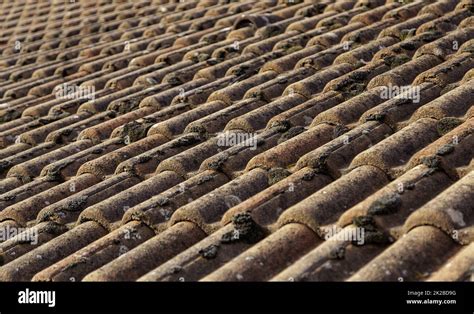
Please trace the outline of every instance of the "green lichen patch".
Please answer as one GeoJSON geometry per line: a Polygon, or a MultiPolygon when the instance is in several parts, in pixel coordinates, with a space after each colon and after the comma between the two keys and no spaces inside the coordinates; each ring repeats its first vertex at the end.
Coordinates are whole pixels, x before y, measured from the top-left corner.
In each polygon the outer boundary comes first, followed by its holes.
{"type": "Polygon", "coordinates": [[[396,55],[391,55],[384,58],[384,63],[392,69],[406,63],[407,62],[411,61],[411,59],[408,55],[404,54],[398,54],[396,55]]]}
{"type": "Polygon", "coordinates": [[[128,137],[131,143],[141,139],[145,137],[149,129],[153,124],[154,123],[148,122],[142,122],[132,121],[130,122],[125,124],[123,127],[120,135],[123,137],[129,136],[128,137]]]}
{"type": "Polygon", "coordinates": [[[253,219],[249,213],[237,213],[233,218],[232,222],[233,226],[233,230],[226,233],[221,237],[221,244],[229,244],[239,242],[243,242],[248,244],[252,244],[256,243],[262,239],[265,235],[264,231],[253,219]]]}
{"type": "Polygon", "coordinates": [[[181,137],[171,143],[170,147],[173,148],[177,148],[187,146],[189,146],[197,143],[201,140],[196,136],[183,136],[185,137],[181,137]]]}
{"type": "Polygon", "coordinates": [[[343,246],[339,246],[329,252],[328,257],[329,259],[333,259],[338,260],[344,259],[345,253],[345,247],[343,246]]]}
{"type": "Polygon", "coordinates": [[[88,197],[89,196],[84,195],[75,198],[71,200],[64,206],[64,210],[69,211],[79,211],[83,209],[85,204],[87,203],[88,197]]]}
{"type": "Polygon", "coordinates": [[[375,121],[384,122],[385,118],[386,115],[383,113],[374,113],[367,115],[367,116],[365,120],[368,121],[375,121]]]}
{"type": "Polygon", "coordinates": [[[451,144],[447,144],[442,146],[438,149],[438,150],[436,154],[439,156],[442,156],[447,155],[454,151],[455,149],[455,145],[451,144]]]}
{"type": "Polygon", "coordinates": [[[282,180],[292,174],[291,173],[291,172],[286,169],[278,167],[274,168],[273,168],[268,171],[268,181],[269,185],[272,185],[282,180]]]}
{"type": "Polygon", "coordinates": [[[392,214],[397,212],[401,205],[401,199],[400,194],[394,193],[392,194],[383,196],[379,198],[371,204],[368,210],[368,214],[373,215],[385,215],[392,214]]]}
{"type": "Polygon", "coordinates": [[[449,132],[464,122],[461,119],[453,117],[446,117],[441,119],[440,119],[437,124],[437,130],[439,135],[442,136],[449,132]]]}
{"type": "Polygon", "coordinates": [[[278,144],[282,143],[305,131],[305,128],[301,126],[296,126],[289,129],[289,130],[282,134],[278,141],[278,144]]]}
{"type": "Polygon", "coordinates": [[[203,258],[208,259],[213,259],[217,257],[219,246],[213,244],[209,246],[202,249],[198,252],[203,258]]]}

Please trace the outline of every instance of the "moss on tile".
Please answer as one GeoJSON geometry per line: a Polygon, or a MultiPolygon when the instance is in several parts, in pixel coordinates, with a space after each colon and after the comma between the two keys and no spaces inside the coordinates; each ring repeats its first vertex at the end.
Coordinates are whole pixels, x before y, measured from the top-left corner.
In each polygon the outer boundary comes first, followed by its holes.
{"type": "Polygon", "coordinates": [[[282,180],[292,174],[291,173],[291,172],[286,169],[277,167],[275,168],[273,168],[268,171],[268,184],[271,185],[272,185],[282,180]]]}
{"type": "Polygon", "coordinates": [[[242,242],[250,244],[256,243],[262,239],[265,235],[265,231],[255,222],[249,213],[238,213],[233,217],[232,222],[234,229],[222,235],[221,240],[221,244],[229,244],[237,242],[242,242]]]}
{"type": "Polygon", "coordinates": [[[401,205],[401,197],[396,193],[383,196],[374,201],[370,206],[368,210],[368,214],[373,215],[384,215],[393,214],[397,212],[401,205]]]}
{"type": "Polygon", "coordinates": [[[437,130],[439,135],[442,136],[449,132],[464,122],[460,119],[455,117],[445,117],[441,119],[440,119],[437,124],[437,130]]]}
{"type": "Polygon", "coordinates": [[[208,259],[213,259],[217,257],[219,246],[213,244],[199,250],[198,252],[203,258],[208,259]]]}

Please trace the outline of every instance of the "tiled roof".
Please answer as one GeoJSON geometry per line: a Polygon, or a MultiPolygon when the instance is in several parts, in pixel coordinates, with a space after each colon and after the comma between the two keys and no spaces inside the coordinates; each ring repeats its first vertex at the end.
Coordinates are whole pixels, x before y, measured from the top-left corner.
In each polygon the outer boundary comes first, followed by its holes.
{"type": "Polygon", "coordinates": [[[0,281],[374,281],[472,281],[474,265],[474,2],[470,0],[409,1],[357,0],[240,0],[37,1],[15,0],[0,3],[0,266],[0,281]]]}

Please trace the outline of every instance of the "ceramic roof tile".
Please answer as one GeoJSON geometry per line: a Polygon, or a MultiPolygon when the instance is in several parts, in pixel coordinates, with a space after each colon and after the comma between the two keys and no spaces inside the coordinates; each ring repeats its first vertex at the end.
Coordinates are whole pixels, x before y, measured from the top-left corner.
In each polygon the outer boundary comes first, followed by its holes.
{"type": "Polygon", "coordinates": [[[116,4],[109,2],[27,2],[18,0],[0,4],[0,228],[25,228],[38,234],[37,244],[22,241],[20,235],[0,242],[0,281],[121,281],[250,281],[469,280],[472,274],[473,204],[472,174],[474,170],[472,133],[473,21],[471,0],[407,1],[360,0],[290,1],[139,1],[116,4]],[[338,239],[355,233],[356,240],[338,239]]]}

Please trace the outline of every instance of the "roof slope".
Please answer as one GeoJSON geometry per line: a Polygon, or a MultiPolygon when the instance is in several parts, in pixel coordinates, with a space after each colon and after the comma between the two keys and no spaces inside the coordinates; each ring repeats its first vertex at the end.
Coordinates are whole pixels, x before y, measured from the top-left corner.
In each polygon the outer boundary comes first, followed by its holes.
{"type": "Polygon", "coordinates": [[[472,280],[474,260],[474,69],[474,3],[466,0],[414,1],[352,0],[295,1],[159,0],[119,1],[43,1],[15,0],[0,4],[0,160],[0,281],[304,281],[349,281],[472,280]]]}

